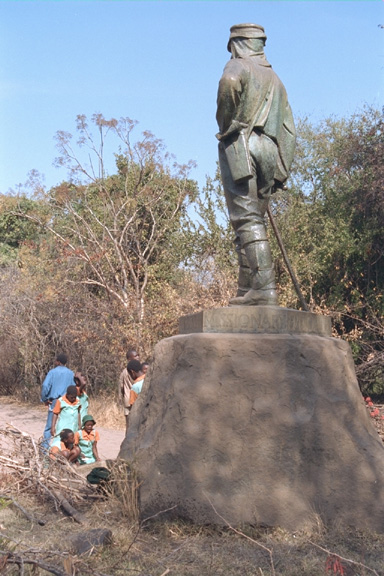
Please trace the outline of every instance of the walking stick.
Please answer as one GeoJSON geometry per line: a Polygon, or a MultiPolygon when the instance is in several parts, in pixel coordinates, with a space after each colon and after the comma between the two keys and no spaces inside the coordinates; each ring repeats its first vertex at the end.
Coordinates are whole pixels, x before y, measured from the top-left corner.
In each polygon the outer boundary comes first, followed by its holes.
{"type": "Polygon", "coordinates": [[[275,220],[268,204],[267,211],[268,215],[273,229],[280,249],[282,253],[285,263],[287,267],[296,291],[302,307],[305,311],[309,311],[309,308],[300,288],[298,281],[290,263],[288,256],[286,251],[279,231],[276,224],[275,220]]]}

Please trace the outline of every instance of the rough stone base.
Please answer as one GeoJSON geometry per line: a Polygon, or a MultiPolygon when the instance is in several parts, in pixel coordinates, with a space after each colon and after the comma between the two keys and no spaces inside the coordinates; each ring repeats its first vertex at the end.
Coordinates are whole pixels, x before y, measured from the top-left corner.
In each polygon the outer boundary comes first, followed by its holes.
{"type": "Polygon", "coordinates": [[[156,346],[150,375],[131,413],[129,432],[121,447],[120,458],[135,459],[142,481],[140,497],[141,515],[146,517],[174,506],[172,514],[200,523],[224,524],[223,519],[233,524],[249,523],[283,527],[297,531],[320,517],[327,524],[335,522],[384,532],[384,447],[368,415],[356,379],[349,344],[333,338],[301,334],[201,334],[178,335],[164,340],[156,346]]]}

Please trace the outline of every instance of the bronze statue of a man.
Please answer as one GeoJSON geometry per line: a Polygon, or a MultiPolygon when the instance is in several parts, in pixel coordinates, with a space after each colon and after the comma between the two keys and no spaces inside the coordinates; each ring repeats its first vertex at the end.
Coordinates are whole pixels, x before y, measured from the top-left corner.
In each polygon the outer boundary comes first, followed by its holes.
{"type": "Polygon", "coordinates": [[[230,300],[230,305],[277,305],[277,299],[274,268],[264,220],[271,194],[285,185],[293,158],[295,145],[295,126],[284,86],[267,61],[264,52],[266,37],[263,27],[255,24],[240,24],[231,27],[227,49],[233,55],[226,65],[219,84],[216,116],[219,127],[219,159],[222,181],[231,222],[235,232],[235,243],[239,261],[238,293],[236,297],[230,300]]]}

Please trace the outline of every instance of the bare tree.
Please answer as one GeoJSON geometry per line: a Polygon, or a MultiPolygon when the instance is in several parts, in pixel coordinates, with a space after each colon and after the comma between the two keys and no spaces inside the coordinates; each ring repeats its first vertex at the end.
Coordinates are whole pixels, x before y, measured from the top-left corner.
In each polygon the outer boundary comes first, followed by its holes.
{"type": "Polygon", "coordinates": [[[185,213],[188,202],[196,194],[196,184],[187,177],[192,164],[178,165],[166,151],[162,142],[149,132],[143,132],[141,140],[132,143],[132,133],[137,123],[128,118],[106,120],[100,113],[92,116],[92,123],[97,129],[98,137],[94,138],[84,115],[77,116],[77,130],[80,137],[74,146],[72,134],[59,131],[56,137],[60,154],[55,164],[69,168],[70,180],[50,190],[45,197],[51,208],[45,215],[22,212],[18,214],[33,221],[51,234],[56,241],[54,250],[59,263],[65,263],[68,270],[67,281],[86,284],[94,290],[103,290],[112,298],[118,301],[136,323],[139,340],[146,312],[145,297],[149,280],[156,272],[159,262],[172,261],[171,252],[177,244],[176,236],[180,233],[180,220],[185,213]],[[105,146],[107,136],[112,134],[119,142],[119,151],[115,155],[117,174],[106,175],[105,146]]]}

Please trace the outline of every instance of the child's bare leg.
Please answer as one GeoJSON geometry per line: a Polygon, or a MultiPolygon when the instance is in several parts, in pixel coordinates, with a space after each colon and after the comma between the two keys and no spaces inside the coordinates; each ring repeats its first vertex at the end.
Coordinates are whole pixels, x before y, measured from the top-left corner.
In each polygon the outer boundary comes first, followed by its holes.
{"type": "Polygon", "coordinates": [[[70,452],[69,457],[69,462],[73,463],[74,462],[79,458],[81,452],[79,447],[78,446],[74,446],[70,452]]]}
{"type": "Polygon", "coordinates": [[[59,454],[68,460],[69,460],[70,456],[70,450],[66,449],[67,450],[63,450],[59,452],[59,454]]]}

